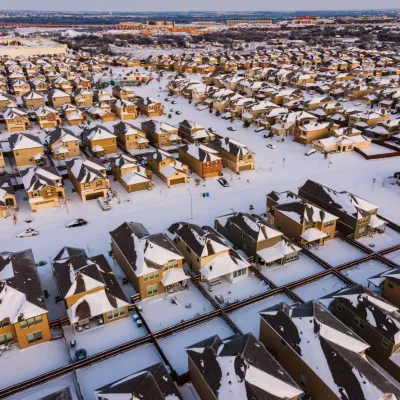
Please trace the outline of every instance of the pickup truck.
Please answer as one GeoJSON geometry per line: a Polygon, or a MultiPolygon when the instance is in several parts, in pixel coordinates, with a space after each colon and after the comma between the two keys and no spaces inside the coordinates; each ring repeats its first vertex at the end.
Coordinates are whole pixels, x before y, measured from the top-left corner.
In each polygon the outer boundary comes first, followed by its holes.
{"type": "Polygon", "coordinates": [[[97,199],[99,200],[98,201],[103,210],[103,211],[107,211],[111,209],[111,207],[109,201],[105,198],[107,197],[101,197],[97,199]]]}

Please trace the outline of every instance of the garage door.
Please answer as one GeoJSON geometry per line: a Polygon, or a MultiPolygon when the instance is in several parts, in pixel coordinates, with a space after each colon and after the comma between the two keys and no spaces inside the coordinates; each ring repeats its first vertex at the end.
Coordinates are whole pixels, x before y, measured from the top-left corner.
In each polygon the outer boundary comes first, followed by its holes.
{"type": "Polygon", "coordinates": [[[100,197],[104,196],[104,194],[102,191],[100,192],[88,194],[86,196],[86,200],[91,200],[98,199],[100,197]]]}
{"type": "Polygon", "coordinates": [[[52,200],[50,201],[39,202],[35,204],[35,208],[37,211],[42,210],[44,210],[55,206],[55,202],[52,200]]]}
{"type": "Polygon", "coordinates": [[[173,185],[185,183],[185,177],[181,177],[183,178],[179,178],[170,180],[170,185],[173,185]]]}
{"type": "Polygon", "coordinates": [[[248,165],[246,165],[239,167],[239,171],[243,171],[250,170],[252,169],[252,165],[250,164],[248,165]]]}

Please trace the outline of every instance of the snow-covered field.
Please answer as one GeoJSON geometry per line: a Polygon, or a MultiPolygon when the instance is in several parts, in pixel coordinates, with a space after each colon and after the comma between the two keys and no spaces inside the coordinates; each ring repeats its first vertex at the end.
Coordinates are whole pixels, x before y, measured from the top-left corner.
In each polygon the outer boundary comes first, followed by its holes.
{"type": "Polygon", "coordinates": [[[255,337],[259,338],[259,312],[264,310],[276,304],[281,302],[285,302],[289,305],[294,304],[293,300],[285,294],[279,294],[250,305],[239,309],[227,315],[231,318],[231,319],[244,334],[251,332],[255,337]]]}
{"type": "Polygon", "coordinates": [[[94,390],[146,368],[162,361],[154,345],[148,344],[95,364],[77,371],[77,377],[80,387],[82,395],[84,400],[97,400],[94,394],[94,390]]]}
{"type": "Polygon", "coordinates": [[[396,263],[400,266],[400,250],[398,250],[393,252],[392,252],[385,255],[384,257],[396,263]]]}
{"type": "Polygon", "coordinates": [[[364,236],[356,240],[365,246],[370,246],[375,252],[389,248],[396,245],[400,244],[400,233],[386,226],[385,232],[381,234],[382,233],[375,233],[372,237],[368,236],[364,236]]]}
{"type": "Polygon", "coordinates": [[[187,355],[184,348],[210,337],[214,335],[219,335],[222,340],[229,337],[234,333],[222,318],[216,318],[205,323],[201,324],[180,332],[161,340],[158,342],[161,348],[168,360],[174,370],[180,375],[188,371],[188,366],[187,355]]]}
{"type": "Polygon", "coordinates": [[[137,327],[132,318],[132,314],[129,314],[129,316],[118,321],[92,328],[92,329],[74,333],[72,326],[64,327],[64,335],[68,345],[69,345],[71,340],[77,341],[75,348],[68,347],[73,360],[76,349],[85,349],[90,357],[95,354],[146,335],[147,333],[144,327],[137,327]]]}
{"type": "Polygon", "coordinates": [[[324,245],[319,247],[318,250],[315,248],[310,248],[310,251],[323,260],[327,262],[332,266],[335,267],[342,264],[359,259],[367,254],[357,248],[352,246],[339,238],[335,238],[335,239],[327,241],[324,245]]]}
{"type": "Polygon", "coordinates": [[[361,149],[363,150],[361,151],[367,155],[369,155],[386,154],[395,152],[394,150],[377,145],[378,144],[371,143],[371,145],[369,148],[361,149]]]}
{"type": "Polygon", "coordinates": [[[346,283],[345,283],[334,275],[329,275],[316,281],[296,288],[292,291],[305,301],[315,300],[332,293],[343,288],[347,287],[346,283]]]}
{"type": "Polygon", "coordinates": [[[263,266],[260,272],[278,286],[281,286],[290,283],[315,274],[324,270],[322,266],[303,253],[300,253],[300,257],[299,260],[294,261],[281,266],[282,265],[274,265],[270,267],[263,266]]]}
{"type": "Polygon", "coordinates": [[[345,275],[357,283],[368,287],[368,283],[367,279],[373,276],[390,269],[390,267],[378,261],[374,260],[369,261],[365,262],[345,270],[340,271],[345,275]]]}
{"type": "Polygon", "coordinates": [[[70,360],[67,348],[63,339],[59,339],[43,343],[32,347],[21,350],[17,346],[13,346],[11,350],[3,352],[0,357],[0,368],[2,372],[0,376],[0,388],[4,388],[10,386],[69,364],[70,360]]]}
{"type": "Polygon", "coordinates": [[[189,283],[189,289],[181,292],[170,295],[166,298],[165,295],[160,295],[146,299],[136,304],[142,306],[142,316],[151,331],[156,332],[171,326],[177,324],[183,320],[188,320],[193,318],[197,315],[201,315],[214,310],[213,306],[193,284],[189,283]],[[171,302],[172,298],[176,298],[179,304],[178,305],[171,302]],[[190,308],[185,307],[190,304],[190,308]]]}

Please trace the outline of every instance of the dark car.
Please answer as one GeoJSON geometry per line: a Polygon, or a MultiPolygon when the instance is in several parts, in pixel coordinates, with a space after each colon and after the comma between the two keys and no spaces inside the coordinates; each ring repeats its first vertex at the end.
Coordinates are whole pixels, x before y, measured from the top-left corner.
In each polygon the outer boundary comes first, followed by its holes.
{"type": "Polygon", "coordinates": [[[75,353],[74,362],[80,361],[86,359],[87,357],[87,351],[84,349],[77,349],[75,353]]]}
{"type": "Polygon", "coordinates": [[[79,218],[67,224],[66,227],[69,228],[81,226],[83,226],[87,224],[87,221],[83,219],[79,218]]]}
{"type": "Polygon", "coordinates": [[[177,115],[181,115],[182,114],[181,111],[176,111],[175,114],[177,115]]]}
{"type": "Polygon", "coordinates": [[[176,105],[178,103],[176,101],[172,101],[171,104],[176,105]]]}
{"type": "Polygon", "coordinates": [[[227,181],[225,181],[227,180],[223,178],[219,178],[218,181],[223,187],[229,187],[229,185],[227,181]]]}

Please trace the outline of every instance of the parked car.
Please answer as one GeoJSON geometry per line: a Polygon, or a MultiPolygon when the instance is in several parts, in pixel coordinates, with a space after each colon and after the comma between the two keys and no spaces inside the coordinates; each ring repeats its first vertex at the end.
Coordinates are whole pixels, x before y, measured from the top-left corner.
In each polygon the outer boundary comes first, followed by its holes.
{"type": "Polygon", "coordinates": [[[108,200],[104,197],[100,197],[99,199],[98,197],[98,201],[103,210],[103,211],[107,211],[111,209],[111,206],[108,200]]]}
{"type": "Polygon", "coordinates": [[[83,226],[87,224],[87,221],[83,219],[80,218],[73,221],[72,221],[66,225],[67,228],[71,228],[81,226],[83,226]]]}
{"type": "Polygon", "coordinates": [[[171,100],[169,98],[165,98],[165,101],[168,102],[171,100]]]}
{"type": "Polygon", "coordinates": [[[227,129],[230,131],[236,131],[236,128],[232,126],[229,126],[227,129]]]}
{"type": "Polygon", "coordinates": [[[87,351],[84,349],[79,349],[75,351],[74,363],[75,362],[86,359],[87,357],[87,351]]]}
{"type": "Polygon", "coordinates": [[[218,181],[223,187],[229,187],[229,185],[226,179],[224,178],[219,178],[218,181]]]}
{"type": "Polygon", "coordinates": [[[172,101],[171,104],[176,105],[178,103],[176,101],[172,101]]]}
{"type": "Polygon", "coordinates": [[[39,235],[39,232],[36,230],[32,228],[29,228],[23,232],[20,233],[15,236],[18,238],[22,238],[35,236],[39,235]]]}
{"type": "Polygon", "coordinates": [[[304,154],[307,156],[309,156],[315,153],[316,153],[317,150],[315,149],[311,149],[304,154]]]}
{"type": "Polygon", "coordinates": [[[175,114],[177,115],[181,115],[182,114],[181,111],[176,111],[175,114]]]}
{"type": "Polygon", "coordinates": [[[211,127],[210,128],[209,126],[208,131],[212,133],[216,133],[217,132],[215,128],[211,127]]]}
{"type": "Polygon", "coordinates": [[[260,132],[264,130],[266,130],[266,128],[264,127],[259,127],[255,129],[255,132],[260,132]]]}
{"type": "Polygon", "coordinates": [[[267,147],[267,148],[272,149],[276,149],[276,146],[272,144],[268,144],[267,147]]]}

